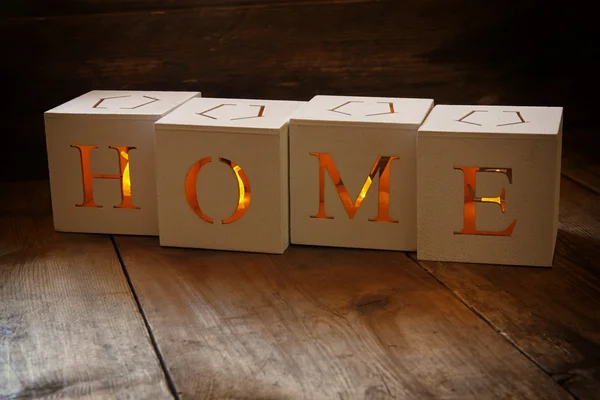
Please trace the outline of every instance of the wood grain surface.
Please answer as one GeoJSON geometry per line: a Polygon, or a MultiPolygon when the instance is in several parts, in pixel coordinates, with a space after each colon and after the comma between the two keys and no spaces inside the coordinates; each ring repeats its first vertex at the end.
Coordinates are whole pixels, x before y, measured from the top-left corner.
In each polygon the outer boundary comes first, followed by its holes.
{"type": "Polygon", "coordinates": [[[530,358],[579,399],[597,399],[600,395],[600,197],[592,191],[564,177],[561,182],[560,225],[552,270],[529,268],[419,261],[421,265],[500,333],[517,346],[530,358]]]}
{"type": "Polygon", "coordinates": [[[283,7],[305,4],[376,2],[381,0],[301,0],[297,1],[283,0],[264,0],[260,1],[252,0],[44,0],[20,0],[3,5],[0,9],[5,16],[26,18],[31,17],[53,17],[69,15],[82,15],[116,13],[139,11],[159,12],[167,10],[175,10],[195,8],[250,8],[283,7]]]}
{"type": "Polygon", "coordinates": [[[7,98],[0,137],[5,145],[0,162],[0,180],[47,177],[43,121],[44,111],[92,89],[198,90],[211,97],[263,98],[307,100],[317,94],[371,95],[407,97],[432,97],[439,103],[534,105],[565,105],[568,130],[586,123],[593,108],[593,79],[596,69],[593,13],[586,11],[584,0],[574,0],[559,6],[542,6],[536,1],[483,2],[474,0],[345,1],[272,1],[140,0],[57,0],[53,1],[29,0],[5,3],[0,8],[10,17],[0,20],[0,35],[6,55],[0,66],[0,76],[4,76],[7,98]]]}
{"type": "Polygon", "coordinates": [[[161,248],[155,238],[117,237],[116,241],[171,377],[182,398],[311,399],[369,399],[432,398],[475,399],[508,398],[531,399],[570,398],[560,386],[525,357],[403,253],[304,247],[290,247],[283,256],[161,248]]]}
{"type": "Polygon", "coordinates": [[[29,183],[2,183],[0,189],[0,399],[61,398],[127,398],[156,399],[171,398],[162,370],[110,239],[106,236],[55,233],[52,224],[48,182],[29,183]]]}
{"type": "Polygon", "coordinates": [[[567,177],[572,180],[579,183],[600,195],[600,158],[597,151],[600,147],[600,135],[590,133],[596,131],[596,127],[592,127],[586,130],[570,130],[563,147],[561,168],[563,176],[567,177]]]}

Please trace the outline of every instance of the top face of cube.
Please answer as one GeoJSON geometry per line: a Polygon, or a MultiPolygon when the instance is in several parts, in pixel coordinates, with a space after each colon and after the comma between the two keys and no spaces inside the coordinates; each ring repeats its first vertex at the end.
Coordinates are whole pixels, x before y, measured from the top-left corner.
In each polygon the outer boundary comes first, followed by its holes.
{"type": "Polygon", "coordinates": [[[492,137],[509,135],[513,138],[529,138],[533,135],[544,137],[555,137],[561,132],[562,122],[562,107],[535,107],[481,106],[445,105],[437,105],[431,112],[419,130],[419,135],[467,136],[471,137],[475,134],[492,137]]]}
{"type": "Polygon", "coordinates": [[[353,125],[401,128],[418,128],[433,106],[433,99],[395,98],[358,97],[340,96],[328,96],[320,95],[315,97],[297,112],[292,119],[292,123],[306,125],[353,125]]]}
{"type": "Polygon", "coordinates": [[[304,103],[292,101],[205,98],[197,98],[191,100],[181,107],[156,122],[159,127],[175,129],[198,129],[206,131],[222,131],[247,133],[252,131],[260,133],[278,133],[288,122],[292,114],[304,103]]]}
{"type": "Polygon", "coordinates": [[[123,118],[133,117],[142,118],[146,117],[151,118],[159,117],[165,114],[191,98],[199,95],[199,92],[175,92],[153,91],[112,91],[96,90],[87,93],[50,110],[45,113],[47,115],[60,115],[65,114],[109,116],[123,118]]]}

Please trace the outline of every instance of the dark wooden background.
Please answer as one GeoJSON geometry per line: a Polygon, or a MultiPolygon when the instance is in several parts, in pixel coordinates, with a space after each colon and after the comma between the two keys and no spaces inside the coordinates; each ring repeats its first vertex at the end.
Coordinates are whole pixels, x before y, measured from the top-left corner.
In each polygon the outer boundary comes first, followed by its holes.
{"type": "Polygon", "coordinates": [[[581,144],[593,157],[598,141],[594,126],[586,121],[594,112],[598,65],[595,61],[598,51],[595,15],[583,0],[574,0],[552,4],[540,1],[422,0],[264,0],[260,1],[240,0],[11,0],[2,2],[0,34],[3,52],[0,74],[4,81],[0,160],[0,180],[34,179],[47,177],[43,112],[91,89],[199,90],[204,96],[309,100],[314,94],[378,95],[434,98],[437,102],[521,105],[556,105],[565,107],[565,148],[581,144]]]}

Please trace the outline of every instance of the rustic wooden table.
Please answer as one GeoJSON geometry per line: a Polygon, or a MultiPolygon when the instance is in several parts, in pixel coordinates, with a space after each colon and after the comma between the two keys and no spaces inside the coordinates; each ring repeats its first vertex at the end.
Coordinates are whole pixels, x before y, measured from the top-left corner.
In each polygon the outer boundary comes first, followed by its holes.
{"type": "Polygon", "coordinates": [[[280,399],[531,398],[550,399],[559,398],[600,399],[600,174],[588,161],[565,150],[561,188],[560,226],[553,269],[496,266],[416,261],[415,254],[293,246],[282,256],[161,248],[156,238],[57,233],[53,230],[48,185],[46,181],[0,183],[0,399],[54,397],[79,398],[215,398],[280,399]]]}

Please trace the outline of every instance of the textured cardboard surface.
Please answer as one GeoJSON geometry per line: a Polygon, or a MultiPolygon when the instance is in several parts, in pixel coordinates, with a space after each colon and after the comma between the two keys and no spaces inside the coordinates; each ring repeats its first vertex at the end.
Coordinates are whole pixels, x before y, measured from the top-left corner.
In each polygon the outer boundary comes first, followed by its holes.
{"type": "Polygon", "coordinates": [[[165,246],[188,247],[273,253],[282,253],[289,244],[288,175],[288,125],[285,121],[303,103],[291,102],[262,101],[265,109],[262,117],[243,120],[235,120],[251,101],[226,99],[211,99],[201,102],[194,99],[194,103],[174,115],[170,115],[156,124],[157,167],[157,179],[159,202],[160,243],[165,246]],[[219,160],[221,157],[235,163],[244,171],[249,183],[246,192],[250,192],[250,203],[245,214],[232,223],[221,223],[236,211],[240,191],[236,177],[231,167],[219,160]],[[214,221],[209,223],[194,212],[186,198],[185,187],[186,176],[195,162],[208,157],[212,159],[199,170],[196,181],[196,195],[201,211],[214,221]],[[228,112],[220,114],[213,119],[200,116],[196,113],[223,103],[237,105],[225,107],[228,112]],[[270,132],[259,135],[261,126],[270,132]],[[272,130],[278,125],[276,135],[272,130]]]}
{"type": "Polygon", "coordinates": [[[148,117],[157,119],[176,108],[191,98],[201,94],[197,92],[144,91],[95,90],[89,92],[47,111],[46,115],[57,116],[61,114],[81,114],[93,116],[103,116],[115,118],[137,118],[148,117]]]}
{"type": "MultiPolygon", "coordinates": [[[[562,129],[561,125],[562,113],[560,108],[545,109],[545,113],[530,113],[526,107],[520,112],[528,121],[517,125],[507,125],[507,134],[499,134],[500,127],[485,128],[496,133],[491,137],[485,133],[450,131],[455,122],[450,121],[444,126],[442,116],[448,117],[462,114],[471,107],[454,107],[445,106],[437,113],[435,108],[419,132],[418,150],[418,258],[425,260],[452,261],[541,266],[551,266],[558,223],[558,212],[562,129]],[[504,173],[476,172],[476,197],[496,198],[505,189],[505,212],[495,203],[476,203],[476,229],[482,231],[503,231],[516,219],[516,224],[510,236],[456,234],[464,228],[464,173],[457,166],[497,168],[512,168],[512,184],[504,173]],[[440,129],[439,133],[430,136],[431,129],[440,129]],[[535,115],[544,120],[530,120],[535,115]]],[[[502,112],[505,108],[491,107],[489,113],[502,112]]],[[[457,122],[469,127],[474,125],[457,122]]]]}
{"type": "Polygon", "coordinates": [[[278,135],[281,128],[288,124],[289,120],[302,102],[290,101],[234,99],[197,98],[192,100],[160,120],[158,124],[165,128],[169,127],[175,129],[195,129],[200,126],[205,131],[213,130],[222,132],[227,127],[229,132],[257,133],[278,135]]]}
{"type": "Polygon", "coordinates": [[[294,116],[291,122],[290,145],[290,171],[291,237],[292,243],[315,245],[415,251],[416,245],[416,127],[410,125],[422,122],[433,104],[433,100],[419,99],[397,99],[330,96],[316,96],[294,116]],[[390,219],[397,222],[369,221],[378,215],[379,205],[380,174],[376,174],[366,195],[356,214],[350,219],[328,172],[324,171],[324,199],[326,215],[334,219],[314,218],[319,209],[320,184],[319,159],[309,153],[323,153],[329,155],[338,171],[352,203],[354,204],[379,156],[398,157],[390,162],[389,211],[390,219]],[[330,110],[341,104],[347,104],[352,107],[336,109],[356,114],[349,116],[330,110]],[[392,102],[394,114],[371,115],[378,106],[380,112],[389,111],[392,102]]]}
{"type": "Polygon", "coordinates": [[[435,135],[443,132],[445,136],[459,136],[472,133],[480,133],[482,137],[486,136],[493,137],[509,135],[513,138],[521,138],[528,139],[535,135],[548,136],[552,137],[557,135],[562,125],[562,107],[556,107],[473,106],[465,105],[437,105],[428,116],[419,129],[420,136],[435,135]]]}
{"type": "Polygon", "coordinates": [[[433,100],[429,99],[350,96],[337,96],[317,95],[309,103],[295,114],[292,118],[293,124],[312,125],[332,125],[354,126],[358,123],[362,126],[375,126],[391,128],[402,128],[407,129],[419,127],[427,115],[433,105],[433,100]]]}
{"type": "Polygon", "coordinates": [[[73,100],[46,113],[45,117],[48,157],[52,198],[54,225],[58,231],[127,234],[158,235],[156,199],[154,145],[154,121],[180,103],[199,94],[194,92],[120,92],[94,91],[73,100]],[[116,175],[120,173],[119,152],[108,146],[119,146],[136,147],[129,151],[129,170],[131,181],[131,196],[133,205],[140,209],[115,208],[122,200],[121,192],[122,188],[120,179],[92,179],[94,202],[102,207],[77,207],[82,203],[84,196],[82,163],[80,151],[72,145],[98,147],[90,152],[91,173],[116,175]],[[118,108],[130,104],[129,99],[141,98],[146,95],[162,100],[131,110],[118,108]],[[100,99],[114,96],[130,96],[113,99],[120,102],[124,99],[127,103],[106,103],[107,109],[92,108],[100,99]]]}

